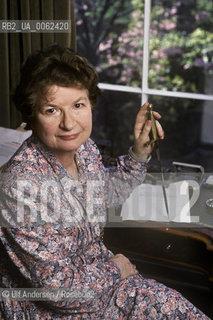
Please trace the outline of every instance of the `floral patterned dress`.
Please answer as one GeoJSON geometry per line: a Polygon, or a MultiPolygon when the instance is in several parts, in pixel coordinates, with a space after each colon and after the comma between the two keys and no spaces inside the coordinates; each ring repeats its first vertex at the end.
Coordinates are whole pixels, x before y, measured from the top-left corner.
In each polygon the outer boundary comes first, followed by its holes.
{"type": "Polygon", "coordinates": [[[129,155],[118,157],[117,166],[107,169],[103,166],[99,152],[94,142],[90,139],[76,151],[76,157],[79,173],[79,181],[75,181],[58,161],[34,135],[27,139],[5,167],[1,176],[0,197],[1,221],[0,236],[0,285],[2,289],[15,288],[32,288],[52,290],[64,289],[68,296],[48,296],[48,299],[20,299],[9,296],[0,299],[0,319],[31,319],[130,319],[209,319],[205,315],[173,289],[168,288],[154,280],[144,278],[139,274],[121,280],[120,270],[114,262],[108,260],[113,254],[106,248],[101,239],[101,227],[104,223],[106,210],[110,205],[116,206],[122,203],[129,195],[135,186],[143,182],[146,171],[146,165],[135,161],[129,155]]]}

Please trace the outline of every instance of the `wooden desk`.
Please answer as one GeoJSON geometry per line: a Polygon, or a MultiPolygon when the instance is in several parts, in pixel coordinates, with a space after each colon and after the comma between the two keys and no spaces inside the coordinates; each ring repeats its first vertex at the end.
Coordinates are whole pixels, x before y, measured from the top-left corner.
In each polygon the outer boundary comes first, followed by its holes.
{"type": "Polygon", "coordinates": [[[130,259],[136,265],[139,272],[146,277],[153,278],[162,283],[179,291],[193,303],[210,316],[213,315],[212,310],[213,292],[212,294],[213,280],[213,239],[209,236],[199,231],[184,227],[174,227],[174,223],[168,223],[166,227],[165,224],[152,222],[151,227],[145,222],[126,221],[121,223],[106,226],[104,236],[104,241],[107,247],[115,253],[122,253],[130,259]]]}

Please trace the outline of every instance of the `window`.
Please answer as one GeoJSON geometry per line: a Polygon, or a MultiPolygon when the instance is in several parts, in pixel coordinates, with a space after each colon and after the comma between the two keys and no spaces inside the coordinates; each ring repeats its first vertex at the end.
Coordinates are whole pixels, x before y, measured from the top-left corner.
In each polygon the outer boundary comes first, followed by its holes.
{"type": "Polygon", "coordinates": [[[141,104],[147,100],[153,103],[155,109],[163,115],[162,123],[165,130],[165,139],[161,144],[163,165],[169,168],[174,160],[204,165],[205,171],[212,171],[213,165],[213,100],[213,2],[208,0],[152,0],[89,0],[85,1],[76,0],[77,49],[79,53],[87,57],[99,73],[100,83],[103,93],[99,107],[94,115],[94,137],[97,142],[108,146],[111,155],[115,156],[126,152],[133,141],[133,128],[135,116],[141,104]]]}

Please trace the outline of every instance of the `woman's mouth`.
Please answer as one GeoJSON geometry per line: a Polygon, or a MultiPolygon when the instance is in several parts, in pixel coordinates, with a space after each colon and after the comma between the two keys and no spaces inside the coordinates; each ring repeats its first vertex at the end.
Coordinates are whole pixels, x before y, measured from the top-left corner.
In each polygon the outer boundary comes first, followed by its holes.
{"type": "Polygon", "coordinates": [[[76,139],[79,135],[79,133],[75,133],[77,134],[65,135],[63,135],[59,136],[60,139],[65,140],[67,141],[76,139]]]}

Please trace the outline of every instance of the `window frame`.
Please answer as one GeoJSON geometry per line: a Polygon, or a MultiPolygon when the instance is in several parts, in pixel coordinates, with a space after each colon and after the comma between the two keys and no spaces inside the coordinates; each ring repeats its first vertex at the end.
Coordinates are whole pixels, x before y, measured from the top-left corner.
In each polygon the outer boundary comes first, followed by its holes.
{"type": "Polygon", "coordinates": [[[174,91],[158,90],[149,88],[148,82],[149,64],[149,33],[150,29],[151,11],[151,0],[145,0],[144,7],[144,36],[143,51],[142,74],[142,79],[141,88],[138,88],[130,86],[120,85],[116,85],[108,83],[99,83],[99,88],[103,90],[117,91],[122,92],[137,93],[141,94],[141,103],[144,104],[148,99],[149,95],[164,96],[168,97],[181,98],[201,100],[213,101],[213,95],[193,93],[188,92],[174,91]]]}

